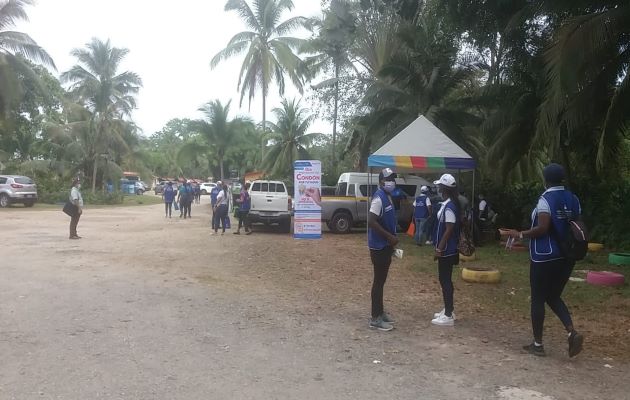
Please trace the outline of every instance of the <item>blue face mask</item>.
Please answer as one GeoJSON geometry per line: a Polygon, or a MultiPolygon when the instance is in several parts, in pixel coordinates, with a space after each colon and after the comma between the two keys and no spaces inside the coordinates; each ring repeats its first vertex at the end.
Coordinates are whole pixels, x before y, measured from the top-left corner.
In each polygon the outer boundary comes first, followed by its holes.
{"type": "Polygon", "coordinates": [[[392,181],[387,181],[383,183],[383,188],[387,193],[391,193],[395,190],[396,186],[396,183],[392,181]]]}

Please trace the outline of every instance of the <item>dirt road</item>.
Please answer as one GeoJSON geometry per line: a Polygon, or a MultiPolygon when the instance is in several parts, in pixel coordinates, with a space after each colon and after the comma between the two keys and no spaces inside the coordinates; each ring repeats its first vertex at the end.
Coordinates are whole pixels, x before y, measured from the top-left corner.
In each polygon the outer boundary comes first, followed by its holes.
{"type": "Polygon", "coordinates": [[[549,358],[537,358],[518,352],[527,330],[513,331],[497,321],[480,320],[462,315],[455,328],[431,327],[430,315],[441,308],[436,282],[418,282],[408,269],[394,267],[386,287],[386,305],[397,320],[396,329],[388,334],[367,329],[371,268],[361,235],[327,236],[319,242],[297,242],[285,235],[258,232],[251,236],[208,236],[208,206],[194,206],[192,220],[163,219],[161,206],[86,210],[78,228],[83,240],[68,241],[68,219],[60,211],[0,210],[0,244],[0,399],[415,399],[630,399],[629,366],[585,354],[574,360],[566,358],[564,342],[549,342],[549,358]]]}

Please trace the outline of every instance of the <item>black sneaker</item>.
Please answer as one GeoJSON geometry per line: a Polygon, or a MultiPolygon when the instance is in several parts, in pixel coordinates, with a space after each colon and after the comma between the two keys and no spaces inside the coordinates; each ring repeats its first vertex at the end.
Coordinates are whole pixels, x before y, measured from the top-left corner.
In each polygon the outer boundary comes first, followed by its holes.
{"type": "Polygon", "coordinates": [[[545,350],[543,345],[538,346],[533,343],[533,341],[530,345],[523,346],[523,350],[531,354],[542,357],[546,356],[545,350]]]}
{"type": "Polygon", "coordinates": [[[568,338],[569,350],[569,357],[571,358],[576,356],[582,351],[584,338],[582,335],[575,331],[572,331],[568,338]]]}

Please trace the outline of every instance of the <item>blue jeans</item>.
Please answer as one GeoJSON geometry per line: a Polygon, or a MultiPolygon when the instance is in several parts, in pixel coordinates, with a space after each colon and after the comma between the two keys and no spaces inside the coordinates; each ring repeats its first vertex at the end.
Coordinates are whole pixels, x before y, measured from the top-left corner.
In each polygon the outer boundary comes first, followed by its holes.
{"type": "Polygon", "coordinates": [[[426,232],[425,231],[425,225],[427,221],[427,218],[416,218],[415,221],[415,234],[414,238],[417,244],[423,244],[425,240],[424,240],[426,232]]]}

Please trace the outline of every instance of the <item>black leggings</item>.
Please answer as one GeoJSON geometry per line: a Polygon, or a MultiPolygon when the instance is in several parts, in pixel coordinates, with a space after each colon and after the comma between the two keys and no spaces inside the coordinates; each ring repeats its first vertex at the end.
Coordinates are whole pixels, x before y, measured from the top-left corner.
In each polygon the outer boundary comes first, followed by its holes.
{"type": "Polygon", "coordinates": [[[451,317],[454,310],[454,286],[452,280],[453,267],[459,263],[459,257],[457,253],[456,255],[438,258],[438,270],[439,280],[442,290],[445,311],[445,315],[451,317]]]}
{"type": "Polygon", "coordinates": [[[369,249],[374,271],[374,278],[371,292],[372,308],[371,312],[372,318],[376,318],[382,315],[384,311],[383,296],[384,287],[388,274],[391,263],[393,251],[394,251],[393,247],[389,246],[381,250],[375,250],[369,249]]]}
{"type": "Polygon", "coordinates": [[[172,214],[172,202],[165,202],[165,210],[166,216],[169,216],[169,218],[172,214]]]}
{"type": "Polygon", "coordinates": [[[247,210],[239,210],[238,214],[239,218],[238,230],[240,231],[241,227],[243,227],[244,226],[246,231],[252,230],[251,229],[251,224],[249,224],[249,220],[248,217],[249,211],[247,210]]]}
{"type": "Polygon", "coordinates": [[[225,232],[225,223],[224,219],[227,215],[228,211],[228,209],[227,205],[220,205],[217,209],[214,214],[214,227],[215,233],[218,232],[219,226],[223,227],[222,228],[222,232],[225,232]]]}
{"type": "Polygon", "coordinates": [[[573,325],[572,319],[569,311],[561,296],[567,282],[572,272],[574,264],[564,259],[538,263],[531,262],[530,266],[531,312],[532,326],[535,342],[542,343],[545,314],[545,303],[547,303],[551,309],[558,317],[568,331],[572,329],[573,325]]]}

